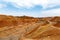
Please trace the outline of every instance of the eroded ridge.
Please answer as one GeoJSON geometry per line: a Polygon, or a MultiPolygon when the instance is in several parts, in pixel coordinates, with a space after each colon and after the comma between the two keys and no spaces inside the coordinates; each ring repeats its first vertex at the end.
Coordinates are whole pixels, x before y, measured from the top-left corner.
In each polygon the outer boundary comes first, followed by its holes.
{"type": "Polygon", "coordinates": [[[60,38],[60,17],[47,17],[37,18],[26,16],[19,16],[21,17],[17,16],[12,16],[0,15],[0,40],[59,40],[60,38]]]}

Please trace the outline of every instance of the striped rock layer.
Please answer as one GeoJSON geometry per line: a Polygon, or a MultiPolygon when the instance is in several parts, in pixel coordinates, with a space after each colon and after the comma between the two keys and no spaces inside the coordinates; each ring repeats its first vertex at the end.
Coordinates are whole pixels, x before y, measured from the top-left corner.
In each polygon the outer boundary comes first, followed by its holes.
{"type": "Polygon", "coordinates": [[[25,16],[17,17],[19,16],[10,16],[0,15],[0,40],[60,40],[60,17],[47,17],[37,18],[25,16]]]}

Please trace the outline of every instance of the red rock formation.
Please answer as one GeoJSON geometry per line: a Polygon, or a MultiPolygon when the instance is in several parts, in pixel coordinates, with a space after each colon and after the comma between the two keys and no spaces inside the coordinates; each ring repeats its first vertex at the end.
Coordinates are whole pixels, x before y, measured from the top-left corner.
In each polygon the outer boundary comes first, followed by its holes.
{"type": "Polygon", "coordinates": [[[12,16],[0,15],[0,40],[60,40],[60,17],[46,17],[38,18],[26,16],[19,16],[21,17],[17,16],[12,16]]]}

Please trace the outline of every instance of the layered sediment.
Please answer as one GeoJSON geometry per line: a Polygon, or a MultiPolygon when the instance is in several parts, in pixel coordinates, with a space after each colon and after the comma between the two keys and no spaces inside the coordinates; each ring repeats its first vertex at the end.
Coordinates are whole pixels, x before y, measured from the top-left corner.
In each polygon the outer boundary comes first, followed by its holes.
{"type": "Polygon", "coordinates": [[[57,17],[44,17],[38,18],[26,16],[19,16],[21,17],[17,16],[10,16],[4,15],[0,15],[0,40],[60,40],[60,17],[56,16],[57,17]]]}

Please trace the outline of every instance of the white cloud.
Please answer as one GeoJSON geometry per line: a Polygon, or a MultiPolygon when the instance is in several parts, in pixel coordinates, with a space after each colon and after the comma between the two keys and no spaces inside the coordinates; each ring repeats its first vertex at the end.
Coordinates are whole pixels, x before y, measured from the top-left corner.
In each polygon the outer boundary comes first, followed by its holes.
{"type": "MultiPolygon", "coordinates": [[[[41,13],[37,12],[38,13],[31,12],[33,13],[29,12],[25,13],[26,12],[22,12],[21,15],[31,16],[36,17],[47,17],[56,16],[60,16],[60,8],[56,9],[55,9],[43,11],[39,12],[41,13]]],[[[16,15],[20,16],[20,13],[16,14],[16,15]]]]}
{"type": "Polygon", "coordinates": [[[6,7],[6,5],[4,4],[0,4],[0,8],[6,7]]]}
{"type": "Polygon", "coordinates": [[[32,7],[36,5],[42,5],[42,6],[46,5],[47,1],[48,0],[3,0],[6,2],[11,2],[14,6],[19,7],[23,6],[21,7],[27,7],[28,8],[32,7]]]}
{"type": "Polygon", "coordinates": [[[48,6],[46,7],[53,7],[59,5],[60,5],[60,0],[48,0],[48,6]]]}
{"type": "MultiPolygon", "coordinates": [[[[18,8],[22,7],[29,8],[36,6],[34,5],[39,5],[43,7],[43,9],[48,8],[54,7],[55,6],[60,5],[60,0],[2,0],[7,3],[9,2],[13,5],[18,8]]],[[[23,13],[25,12],[21,13],[21,15],[25,14],[30,16],[34,16],[38,17],[41,16],[39,17],[43,16],[47,17],[45,16],[60,16],[60,8],[58,9],[54,9],[43,11],[39,14],[38,12],[38,14],[28,13],[23,13]]],[[[9,13],[12,15],[19,15],[20,13],[13,14],[9,13]]],[[[4,7],[4,6],[0,4],[0,8],[4,7]]]]}
{"type": "Polygon", "coordinates": [[[42,11],[39,13],[40,12],[35,13],[33,12],[31,13],[32,12],[24,13],[25,12],[21,13],[24,14],[28,16],[39,17],[51,17],[56,16],[60,16],[60,8],[56,9],[54,9],[50,10],[42,11]]]}
{"type": "Polygon", "coordinates": [[[60,8],[58,9],[54,9],[50,10],[42,11],[39,13],[35,13],[31,12],[33,13],[29,12],[25,13],[27,12],[19,12],[21,13],[17,12],[13,12],[1,13],[0,14],[8,15],[19,16],[23,16],[23,15],[36,17],[47,17],[56,16],[60,16],[60,8]]]}
{"type": "Polygon", "coordinates": [[[60,16],[60,8],[58,9],[54,9],[46,11],[42,11],[41,14],[41,15],[45,17],[50,16],[60,16]]]}
{"type": "Polygon", "coordinates": [[[28,8],[33,7],[36,5],[39,5],[43,7],[43,8],[52,7],[57,6],[55,5],[60,5],[60,0],[2,0],[6,2],[11,2],[14,6],[19,8],[20,7],[24,7],[28,8]]]}

